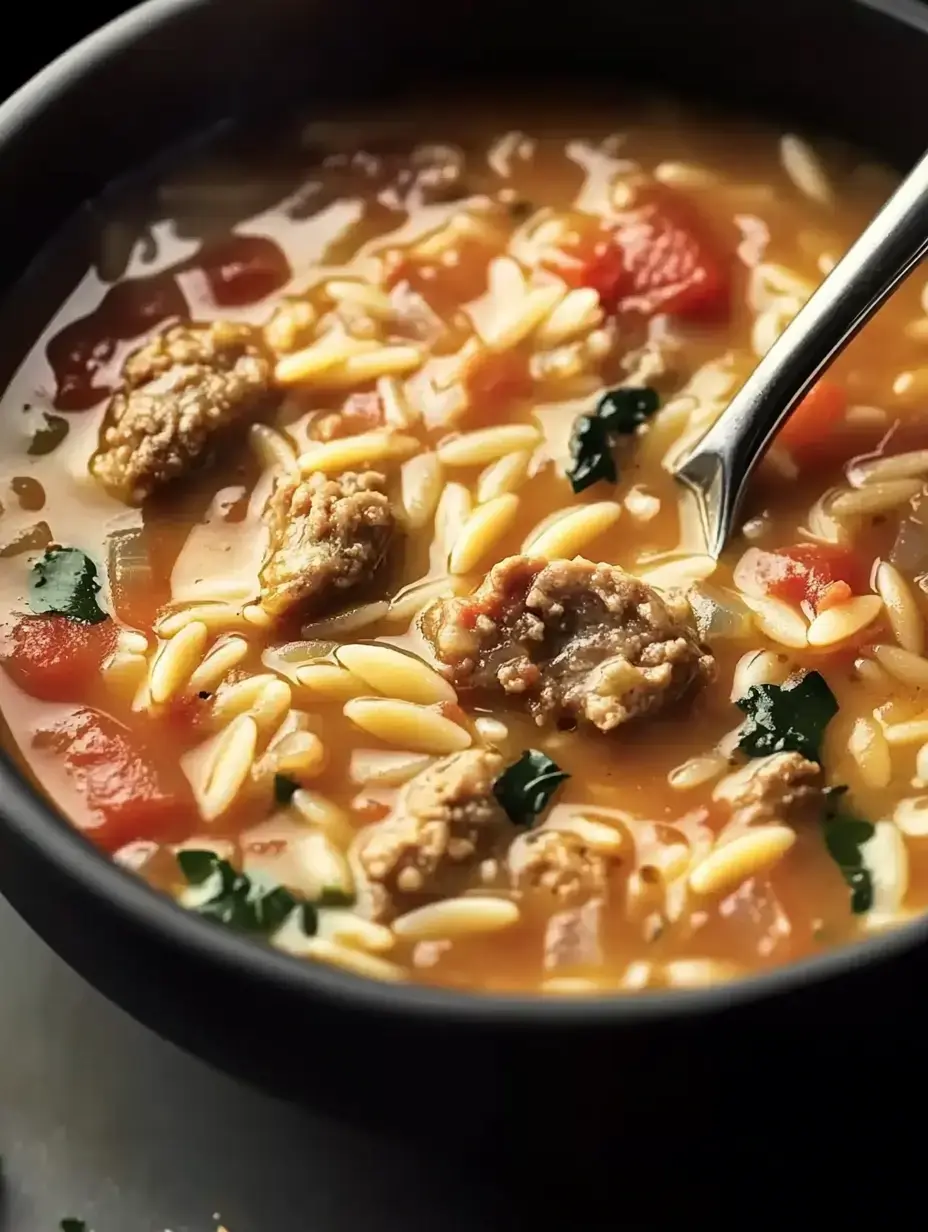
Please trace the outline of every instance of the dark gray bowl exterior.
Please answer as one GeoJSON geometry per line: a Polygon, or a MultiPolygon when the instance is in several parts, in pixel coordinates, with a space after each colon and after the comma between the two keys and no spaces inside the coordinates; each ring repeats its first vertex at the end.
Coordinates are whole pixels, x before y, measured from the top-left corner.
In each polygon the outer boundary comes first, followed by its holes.
{"type": "MultiPolygon", "coordinates": [[[[802,1112],[805,1131],[813,1131],[823,1108],[852,1111],[883,1098],[878,1088],[857,1089],[856,1068],[877,1040],[892,1039],[897,1056],[925,1029],[926,924],[920,923],[869,943],[716,991],[589,1002],[466,997],[433,990],[379,985],[284,958],[180,911],[95,853],[4,760],[0,764],[0,889],[49,945],[105,994],[160,1034],[229,1071],[289,1097],[365,1123],[418,1131],[435,1142],[564,1144],[564,1127],[594,1124],[645,1139],[696,1107],[702,1119],[737,1115],[747,1090],[762,1088],[786,1101],[814,1068],[816,1097],[802,1112]]],[[[9,287],[78,204],[152,154],[225,116],[259,106],[271,113],[292,98],[366,98],[385,108],[399,91],[445,90],[454,79],[508,78],[568,90],[563,75],[684,91],[844,133],[906,166],[923,150],[928,66],[928,12],[915,0],[882,0],[879,7],[853,0],[784,0],[764,12],[750,0],[697,4],[674,0],[628,5],[612,0],[575,0],[566,20],[545,19],[536,5],[479,0],[428,16],[418,1],[322,3],[295,0],[150,0],[55,63],[0,109],[0,168],[7,190],[0,200],[0,284],[9,287]]],[[[7,363],[32,339],[6,337],[7,363]]]]}

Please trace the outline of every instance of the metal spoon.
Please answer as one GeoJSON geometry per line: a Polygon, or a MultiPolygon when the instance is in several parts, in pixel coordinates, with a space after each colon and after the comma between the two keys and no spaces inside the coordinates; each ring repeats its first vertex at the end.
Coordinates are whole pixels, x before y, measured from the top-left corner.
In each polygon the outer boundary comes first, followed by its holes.
{"type": "Polygon", "coordinates": [[[928,252],[928,154],[924,156],[777,340],[713,426],[673,473],[695,492],[704,527],[708,552],[717,558],[730,538],[749,477],[782,424],[820,375],[886,299],[928,252]]]}

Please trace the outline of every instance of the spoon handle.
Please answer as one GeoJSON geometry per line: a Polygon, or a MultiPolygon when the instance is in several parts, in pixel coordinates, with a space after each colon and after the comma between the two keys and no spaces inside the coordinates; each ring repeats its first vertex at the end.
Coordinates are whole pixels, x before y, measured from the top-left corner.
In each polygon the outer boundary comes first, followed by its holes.
{"type": "Polygon", "coordinates": [[[676,473],[702,496],[709,550],[715,556],[724,548],[739,508],[746,482],[779,428],[818,377],[899,284],[928,252],[928,154],[924,156],[776,341],[725,410],[676,473]]]}

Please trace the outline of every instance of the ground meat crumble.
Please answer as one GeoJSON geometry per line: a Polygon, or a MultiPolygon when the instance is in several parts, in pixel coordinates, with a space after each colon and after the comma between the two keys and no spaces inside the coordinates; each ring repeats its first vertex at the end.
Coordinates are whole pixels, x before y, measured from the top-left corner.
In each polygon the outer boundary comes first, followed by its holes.
{"type": "Polygon", "coordinates": [[[715,800],[726,805],[731,811],[732,821],[745,825],[777,821],[783,822],[798,820],[820,813],[823,800],[823,778],[821,766],[791,750],[750,761],[747,765],[719,782],[713,794],[715,800]]]}
{"type": "Polygon", "coordinates": [[[264,513],[271,539],[260,577],[262,607],[277,619],[300,607],[311,611],[333,606],[347,592],[371,580],[386,554],[394,528],[394,517],[384,489],[386,482],[384,475],[374,471],[361,473],[347,472],[333,479],[316,472],[304,480],[279,479],[264,513]]]}
{"type": "Polygon", "coordinates": [[[617,566],[578,559],[546,562],[516,555],[497,564],[472,596],[441,601],[426,614],[423,627],[456,687],[495,690],[523,699],[539,724],[552,720],[573,724],[581,720],[606,733],[631,720],[655,714],[687,696],[713,677],[715,666],[711,652],[697,640],[688,603],[682,596],[663,595],[617,566]]]}
{"type": "Polygon", "coordinates": [[[402,793],[391,816],[370,829],[358,845],[358,860],[371,889],[371,909],[375,919],[388,920],[405,910],[464,890],[478,863],[492,853],[501,836],[507,836],[512,826],[493,794],[492,785],[504,766],[500,755],[482,750],[468,750],[438,762],[415,777],[402,793]]]}
{"type": "Polygon", "coordinates": [[[101,433],[100,445],[90,462],[90,470],[102,484],[128,503],[141,503],[156,490],[181,477],[201,462],[216,433],[255,414],[271,401],[272,363],[260,331],[244,324],[216,321],[206,324],[176,325],[157,335],[126,360],[121,389],[112,397],[101,433]]]}

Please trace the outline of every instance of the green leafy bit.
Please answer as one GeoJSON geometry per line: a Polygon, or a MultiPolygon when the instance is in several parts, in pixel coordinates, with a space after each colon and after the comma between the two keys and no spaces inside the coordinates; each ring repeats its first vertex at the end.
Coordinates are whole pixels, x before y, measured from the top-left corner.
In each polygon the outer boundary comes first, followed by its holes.
{"type": "Polygon", "coordinates": [[[178,853],[177,858],[181,871],[190,885],[213,890],[192,908],[201,915],[241,931],[270,934],[276,931],[300,904],[298,898],[283,886],[272,887],[261,884],[209,851],[187,850],[178,853]]]}
{"type": "Polygon", "coordinates": [[[66,1217],[60,1220],[59,1226],[60,1232],[88,1232],[86,1222],[80,1219],[72,1217],[66,1217]]]}
{"type": "Polygon", "coordinates": [[[622,387],[607,392],[599,401],[593,415],[581,415],[575,420],[570,445],[572,463],[567,473],[575,493],[579,493],[600,480],[615,483],[619,473],[611,451],[617,436],[633,434],[659,407],[659,396],[651,387],[622,387]]]}
{"type": "Polygon", "coordinates": [[[189,885],[212,891],[192,908],[206,917],[242,931],[271,934],[278,930],[292,913],[298,909],[303,931],[312,936],[317,929],[319,908],[351,907],[355,900],[353,895],[336,886],[325,886],[315,901],[309,901],[281,886],[267,886],[239,871],[209,850],[185,850],[177,854],[178,866],[189,885]]]}
{"type": "Polygon", "coordinates": [[[574,493],[579,493],[600,480],[613,483],[618,479],[618,472],[611,450],[611,440],[603,423],[597,417],[582,415],[575,420],[570,445],[572,464],[568,474],[574,493]]]}
{"type": "Polygon", "coordinates": [[[65,439],[69,431],[69,424],[68,420],[58,415],[43,413],[43,424],[34,431],[27,453],[32,456],[41,456],[49,454],[65,439]]]}
{"type": "Polygon", "coordinates": [[[288,805],[299,788],[299,784],[287,776],[279,773],[274,775],[274,794],[276,802],[282,805],[288,805]]]}
{"type": "Polygon", "coordinates": [[[99,606],[97,599],[100,586],[95,565],[84,553],[75,548],[49,548],[41,559],[33,566],[30,591],[30,606],[35,614],[60,614],[80,623],[95,624],[107,619],[107,615],[99,606]]]}
{"type": "Polygon", "coordinates": [[[354,905],[355,897],[338,886],[324,886],[316,902],[316,906],[334,908],[346,908],[354,905]]]}
{"type": "Polygon", "coordinates": [[[656,412],[659,406],[659,396],[652,387],[621,387],[607,392],[599,401],[596,412],[597,417],[611,433],[628,435],[632,434],[656,412]]]}
{"type": "Polygon", "coordinates": [[[535,818],[547,807],[559,785],[571,776],[559,768],[553,760],[539,750],[526,750],[517,762],[507,768],[496,780],[493,787],[494,796],[512,822],[518,825],[531,825],[535,818]]]}
{"type": "Polygon", "coordinates": [[[739,742],[739,748],[750,757],[760,757],[779,752],[794,751],[812,760],[820,761],[820,748],[826,727],[838,711],[838,703],[824,679],[818,672],[810,671],[800,678],[781,686],[773,684],[754,685],[736,704],[748,715],[739,742]]]}
{"type": "Polygon", "coordinates": [[[874,891],[872,877],[863,857],[863,847],[875,834],[874,824],[842,813],[836,802],[846,792],[846,788],[833,788],[826,792],[826,806],[822,821],[825,845],[850,890],[850,902],[852,913],[859,914],[864,913],[872,907],[874,891]]]}

